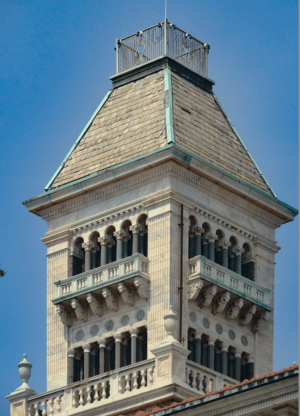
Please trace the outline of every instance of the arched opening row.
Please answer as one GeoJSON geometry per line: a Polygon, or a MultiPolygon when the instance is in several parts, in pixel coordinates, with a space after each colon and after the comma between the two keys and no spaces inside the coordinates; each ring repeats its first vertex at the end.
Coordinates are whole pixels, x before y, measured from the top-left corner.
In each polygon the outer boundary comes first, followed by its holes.
{"type": "Polygon", "coordinates": [[[144,213],[139,219],[138,223],[133,226],[129,219],[123,223],[121,230],[117,231],[113,225],[108,227],[103,237],[96,231],[91,234],[88,242],[84,242],[83,237],[77,237],[71,250],[71,266],[72,276],[76,275],[130,256],[136,253],[140,253],[147,257],[148,253],[148,231],[146,221],[147,217],[144,213]]]}
{"type": "Polygon", "coordinates": [[[68,380],[69,384],[79,381],[110,371],[142,361],[147,360],[147,329],[144,327],[137,329],[96,342],[79,347],[69,351],[69,358],[68,369],[69,373],[68,380]]]}
{"type": "Polygon", "coordinates": [[[251,255],[251,248],[248,243],[244,243],[242,247],[239,246],[237,239],[233,236],[229,237],[229,241],[225,240],[225,236],[222,230],[217,230],[215,234],[211,232],[211,228],[208,223],[204,222],[201,227],[197,226],[196,219],[192,216],[190,218],[189,236],[188,257],[192,258],[196,256],[201,255],[216,263],[249,279],[254,281],[255,275],[255,264],[251,255]]]}
{"type": "Polygon", "coordinates": [[[188,340],[188,348],[191,352],[188,359],[211,369],[234,379],[241,381],[245,379],[250,379],[254,377],[254,364],[249,362],[249,354],[237,352],[235,348],[224,344],[218,340],[212,340],[208,335],[196,336],[194,329],[189,329],[188,340]]]}

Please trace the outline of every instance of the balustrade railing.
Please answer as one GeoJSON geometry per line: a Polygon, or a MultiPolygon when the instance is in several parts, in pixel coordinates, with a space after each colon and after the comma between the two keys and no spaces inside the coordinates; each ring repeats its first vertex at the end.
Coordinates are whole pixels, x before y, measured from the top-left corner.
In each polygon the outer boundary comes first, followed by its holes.
{"type": "Polygon", "coordinates": [[[56,298],[73,296],[77,292],[91,288],[91,289],[106,282],[111,283],[114,279],[118,279],[124,277],[136,276],[138,274],[149,279],[148,272],[148,265],[149,261],[148,258],[139,253],[136,253],[129,257],[117,261],[68,278],[62,281],[56,282],[56,298]]]}
{"type": "Polygon", "coordinates": [[[188,259],[189,273],[189,281],[199,277],[221,287],[262,306],[269,310],[273,310],[270,306],[270,289],[263,287],[247,278],[232,271],[202,256],[197,256],[189,260],[188,259]]]}
{"type": "Polygon", "coordinates": [[[102,402],[118,400],[122,395],[140,390],[150,389],[153,385],[154,379],[154,368],[155,358],[149,360],[131,365],[105,374],[93,377],[89,379],[78,382],[53,392],[48,392],[34,396],[29,397],[27,400],[28,407],[27,416],[54,416],[61,413],[72,413],[72,410],[82,410],[97,406],[102,402]]]}
{"type": "Polygon", "coordinates": [[[203,43],[167,21],[165,21],[156,25],[127,37],[117,40],[116,50],[117,54],[117,74],[139,65],[163,56],[167,55],[196,72],[207,77],[207,69],[209,45],[203,43]]]}
{"type": "Polygon", "coordinates": [[[224,375],[213,370],[208,369],[196,363],[189,361],[187,361],[185,372],[186,379],[185,380],[186,384],[197,391],[199,395],[222,389],[223,387],[232,385],[236,384],[236,380],[231,379],[231,378],[224,375]]]}

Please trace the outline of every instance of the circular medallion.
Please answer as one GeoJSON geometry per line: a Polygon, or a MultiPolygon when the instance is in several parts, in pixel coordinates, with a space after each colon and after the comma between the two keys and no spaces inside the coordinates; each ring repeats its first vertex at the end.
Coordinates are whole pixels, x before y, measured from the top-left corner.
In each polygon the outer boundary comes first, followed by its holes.
{"type": "Polygon", "coordinates": [[[233,340],[235,339],[235,333],[231,330],[229,330],[228,334],[230,339],[233,340]]]}
{"type": "Polygon", "coordinates": [[[220,324],[217,324],[215,328],[217,333],[220,334],[222,334],[222,330],[223,332],[222,327],[220,324]]]}
{"type": "Polygon", "coordinates": [[[242,345],[247,346],[248,342],[247,337],[246,336],[242,336],[241,339],[242,345]]]}
{"type": "Polygon", "coordinates": [[[138,312],[136,316],[138,321],[142,321],[143,320],[145,316],[145,312],[142,310],[138,311],[138,312]]]}
{"type": "Polygon", "coordinates": [[[209,328],[209,322],[207,318],[203,318],[203,322],[202,320],[203,324],[203,325],[205,328],[209,328]]]}
{"type": "Polygon", "coordinates": [[[192,322],[196,322],[196,314],[193,312],[192,311],[189,315],[189,317],[192,322]]]}
{"type": "Polygon", "coordinates": [[[92,336],[94,336],[99,332],[99,328],[98,325],[94,325],[91,327],[91,331],[90,331],[92,336]]]}
{"type": "Polygon", "coordinates": [[[126,315],[122,317],[121,322],[123,326],[126,326],[129,322],[129,316],[126,315]]]}
{"type": "Polygon", "coordinates": [[[81,341],[84,337],[84,332],[81,330],[79,330],[76,335],[76,339],[77,341],[81,341]]]}
{"type": "Polygon", "coordinates": [[[108,331],[112,331],[112,330],[114,327],[114,322],[112,321],[108,321],[106,324],[106,330],[108,331]]]}

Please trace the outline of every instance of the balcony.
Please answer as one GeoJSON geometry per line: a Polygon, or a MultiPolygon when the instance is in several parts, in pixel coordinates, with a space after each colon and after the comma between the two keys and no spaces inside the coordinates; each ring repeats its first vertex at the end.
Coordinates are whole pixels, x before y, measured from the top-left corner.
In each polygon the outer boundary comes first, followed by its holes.
{"type": "MultiPolygon", "coordinates": [[[[190,288],[195,283],[199,282],[198,289],[199,289],[198,294],[196,293],[192,294],[190,290],[190,299],[195,300],[202,289],[208,286],[215,285],[218,291],[223,289],[231,294],[231,297],[237,297],[244,300],[244,304],[252,304],[256,305],[257,309],[262,309],[266,311],[272,311],[273,308],[270,305],[270,289],[264,287],[208,259],[200,255],[188,260],[189,272],[189,280],[190,288]]],[[[215,296],[217,291],[216,290],[214,294],[215,296]]]]}

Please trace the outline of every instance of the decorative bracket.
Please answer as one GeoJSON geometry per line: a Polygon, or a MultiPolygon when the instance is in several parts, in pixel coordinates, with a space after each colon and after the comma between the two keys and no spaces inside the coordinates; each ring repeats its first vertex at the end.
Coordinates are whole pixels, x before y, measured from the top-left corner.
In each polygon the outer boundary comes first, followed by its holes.
{"type": "Polygon", "coordinates": [[[253,333],[255,333],[261,330],[266,322],[267,320],[267,312],[265,311],[255,316],[254,317],[251,323],[251,329],[253,333]]]}
{"type": "Polygon", "coordinates": [[[134,304],[134,295],[132,289],[124,284],[125,283],[119,283],[118,286],[118,290],[121,294],[123,302],[131,306],[135,305],[134,304]]]}
{"type": "Polygon", "coordinates": [[[236,319],[244,303],[243,299],[242,298],[238,298],[238,299],[231,303],[228,307],[226,313],[226,318],[227,320],[236,319]]]}
{"type": "Polygon", "coordinates": [[[211,285],[203,290],[200,295],[199,305],[201,308],[210,306],[214,296],[216,295],[217,291],[217,286],[215,285],[211,285]]]}
{"type": "Polygon", "coordinates": [[[75,298],[73,300],[72,298],[71,305],[72,307],[75,311],[76,316],[78,320],[80,320],[84,322],[86,322],[88,318],[88,314],[87,307],[75,298]]]}
{"type": "Polygon", "coordinates": [[[63,324],[69,327],[73,324],[73,319],[72,312],[64,307],[63,304],[60,304],[56,306],[57,312],[58,313],[63,324]]]}
{"type": "Polygon", "coordinates": [[[148,300],[148,290],[149,290],[148,286],[148,282],[143,279],[139,278],[138,278],[134,280],[134,284],[137,289],[138,293],[141,299],[142,298],[148,300]]]}
{"type": "Polygon", "coordinates": [[[219,295],[215,300],[213,306],[213,314],[222,313],[224,312],[225,308],[228,303],[230,299],[230,292],[226,291],[219,295]]]}
{"type": "Polygon", "coordinates": [[[89,303],[92,313],[101,317],[103,314],[103,312],[101,304],[99,299],[92,293],[88,293],[87,296],[87,302],[89,303]]]}
{"type": "Polygon", "coordinates": [[[102,295],[104,298],[106,302],[108,308],[114,311],[118,311],[117,297],[114,291],[108,288],[104,288],[102,291],[102,295]]]}
{"type": "Polygon", "coordinates": [[[252,304],[253,305],[249,308],[242,311],[239,318],[239,322],[240,326],[245,326],[249,325],[252,319],[255,314],[257,307],[256,305],[252,304]]]}
{"type": "Polygon", "coordinates": [[[191,282],[189,285],[189,300],[196,301],[197,298],[202,288],[204,283],[202,279],[198,279],[197,282],[191,282]]]}

